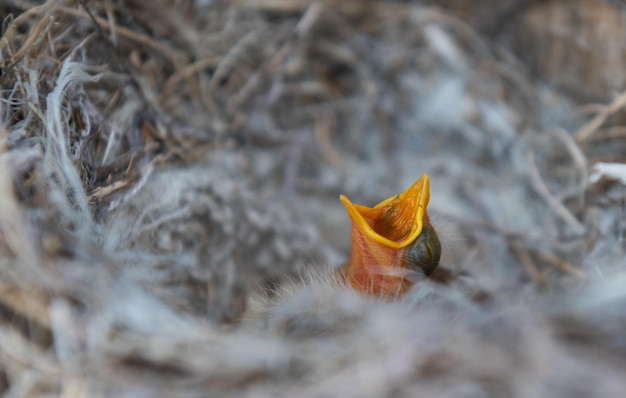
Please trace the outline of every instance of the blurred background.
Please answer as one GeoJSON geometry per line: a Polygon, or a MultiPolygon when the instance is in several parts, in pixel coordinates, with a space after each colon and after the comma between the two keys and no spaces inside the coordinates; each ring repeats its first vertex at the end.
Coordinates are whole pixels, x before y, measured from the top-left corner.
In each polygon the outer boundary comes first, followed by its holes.
{"type": "MultiPolygon", "coordinates": [[[[104,352],[136,367],[157,363],[207,376],[201,362],[179,358],[174,344],[171,352],[131,350],[140,340],[110,340],[118,333],[137,332],[142,336],[174,336],[188,342],[195,338],[179,335],[189,320],[215,328],[237,328],[253,297],[275,298],[281,284],[312,272],[323,273],[347,260],[351,225],[337,196],[344,193],[356,203],[370,206],[406,188],[424,172],[431,177],[430,215],[443,243],[442,266],[469,278],[477,287],[504,301],[538,301],[541,308],[622,277],[625,263],[626,143],[625,116],[626,92],[626,4],[616,0],[389,1],[209,0],[47,1],[2,0],[0,6],[3,21],[0,46],[2,141],[0,230],[2,334],[12,342],[2,355],[23,358],[3,366],[0,390],[11,396],[38,396],[25,380],[26,368],[38,391],[60,391],[49,374],[23,364],[41,357],[23,354],[35,347],[54,369],[77,371],[88,356],[98,364],[104,352]]],[[[610,313],[614,328],[590,333],[621,355],[623,348],[617,335],[624,313],[610,313]]],[[[108,390],[87,376],[88,386],[69,384],[70,375],[59,380],[85,394],[108,390]]],[[[231,387],[242,388],[250,374],[235,362],[231,387]]],[[[127,381],[120,389],[131,395],[145,379],[127,381]]],[[[620,307],[620,293],[593,303],[620,307]]],[[[270,380],[283,380],[251,358],[270,380]]],[[[238,344],[218,334],[214,340],[228,347],[238,344]]],[[[593,326],[607,323],[584,318],[593,326]]],[[[513,389],[515,397],[529,392],[513,389]]]]}

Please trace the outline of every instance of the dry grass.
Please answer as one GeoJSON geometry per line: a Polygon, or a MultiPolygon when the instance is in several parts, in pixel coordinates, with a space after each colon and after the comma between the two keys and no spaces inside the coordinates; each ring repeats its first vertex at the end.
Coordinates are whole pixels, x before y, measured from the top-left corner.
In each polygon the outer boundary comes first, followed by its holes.
{"type": "Polygon", "coordinates": [[[448,12],[414,3],[276,0],[223,2],[157,1],[97,2],[49,1],[43,4],[9,0],[0,3],[4,19],[0,49],[0,391],[8,397],[177,396],[359,396],[518,397],[625,396],[625,339],[625,188],[618,177],[598,172],[589,178],[596,162],[625,162],[626,136],[615,115],[624,107],[624,94],[586,114],[562,94],[529,77],[515,56],[448,12]],[[349,244],[349,224],[337,197],[340,192],[369,205],[407,186],[424,171],[432,177],[431,214],[444,242],[443,265],[458,276],[453,286],[420,284],[401,300],[391,303],[357,296],[332,280],[331,268],[344,262],[349,244]]]}

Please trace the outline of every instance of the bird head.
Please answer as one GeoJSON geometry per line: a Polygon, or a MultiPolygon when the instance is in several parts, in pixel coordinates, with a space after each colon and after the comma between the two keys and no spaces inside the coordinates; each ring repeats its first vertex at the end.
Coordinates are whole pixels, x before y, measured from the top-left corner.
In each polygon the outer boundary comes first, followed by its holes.
{"type": "Polygon", "coordinates": [[[428,218],[427,207],[430,197],[428,176],[424,173],[418,180],[402,193],[396,194],[372,207],[353,204],[345,195],[341,195],[340,199],[346,208],[352,224],[350,257],[344,271],[347,281],[355,290],[368,294],[386,297],[394,297],[399,296],[420,280],[424,280],[433,273],[440,260],[441,248],[437,235],[428,218]]]}

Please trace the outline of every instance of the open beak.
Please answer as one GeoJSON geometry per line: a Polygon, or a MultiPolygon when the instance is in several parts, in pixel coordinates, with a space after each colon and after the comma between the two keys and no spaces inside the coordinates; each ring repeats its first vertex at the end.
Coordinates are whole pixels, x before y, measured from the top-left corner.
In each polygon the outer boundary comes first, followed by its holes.
{"type": "MultiPolygon", "coordinates": [[[[354,204],[345,196],[341,194],[340,199],[346,208],[352,224],[350,258],[344,270],[346,279],[355,290],[365,293],[387,297],[394,297],[403,293],[416,282],[426,278],[427,272],[418,267],[407,266],[414,254],[425,249],[421,247],[416,249],[414,247],[423,231],[431,234],[437,239],[431,226],[426,210],[430,197],[428,176],[424,174],[406,190],[383,201],[371,208],[354,204]]],[[[438,239],[436,248],[440,251],[438,239]]],[[[435,261],[439,261],[439,252],[435,261]]]]}

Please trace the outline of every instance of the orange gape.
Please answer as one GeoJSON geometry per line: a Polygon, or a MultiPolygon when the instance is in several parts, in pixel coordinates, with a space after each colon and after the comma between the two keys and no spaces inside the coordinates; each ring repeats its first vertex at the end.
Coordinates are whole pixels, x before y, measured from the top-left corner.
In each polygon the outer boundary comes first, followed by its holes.
{"type": "Polygon", "coordinates": [[[440,252],[439,242],[429,220],[426,209],[430,198],[428,176],[424,173],[416,182],[405,191],[389,198],[371,208],[354,204],[345,196],[341,194],[340,199],[346,208],[352,224],[350,258],[343,271],[347,281],[355,290],[372,295],[387,297],[395,297],[401,295],[417,281],[426,278],[438,263],[440,252]],[[431,262],[435,262],[434,266],[422,267],[419,258],[425,257],[431,262]],[[422,238],[418,239],[423,232],[422,238]]]}

